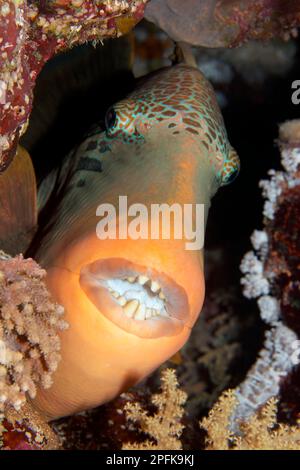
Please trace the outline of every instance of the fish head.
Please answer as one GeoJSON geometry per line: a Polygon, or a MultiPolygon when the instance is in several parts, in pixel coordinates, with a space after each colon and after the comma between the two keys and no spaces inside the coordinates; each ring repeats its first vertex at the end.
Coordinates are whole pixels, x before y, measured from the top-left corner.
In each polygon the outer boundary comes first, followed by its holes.
{"type": "Polygon", "coordinates": [[[179,350],[187,340],[202,308],[205,288],[203,261],[203,246],[205,226],[211,199],[221,184],[227,184],[238,171],[238,159],[229,145],[223,121],[212,88],[199,71],[187,66],[177,66],[156,74],[144,82],[127,98],[117,103],[106,112],[105,130],[89,137],[72,157],[74,170],[69,179],[67,189],[57,209],[55,220],[38,253],[38,259],[48,272],[48,286],[56,301],[64,306],[70,329],[62,333],[62,363],[55,374],[54,383],[49,392],[39,391],[36,402],[51,417],[69,414],[110,400],[126,388],[142,379],[179,350]],[[163,224],[153,227],[153,206],[163,206],[171,222],[167,238],[163,224]],[[98,218],[106,213],[105,226],[117,236],[99,236],[99,222],[103,230],[104,224],[98,218]],[[192,250],[190,233],[194,225],[203,235],[192,250]],[[134,229],[129,235],[128,216],[137,216],[134,229]],[[182,230],[179,237],[177,230],[183,221],[188,222],[190,231],[182,230]],[[120,197],[126,197],[126,208],[120,208],[120,197]],[[136,236],[141,230],[145,228],[148,236],[136,236]],[[184,210],[188,207],[189,211],[186,220],[184,210]],[[202,207],[197,214],[197,205],[202,207]]]}
{"type": "MultiPolygon", "coordinates": [[[[214,171],[218,186],[222,186],[234,181],[240,171],[240,163],[238,155],[230,145],[222,117],[213,88],[199,70],[185,65],[179,65],[153,74],[147,80],[143,79],[135,91],[127,98],[110,107],[106,114],[105,121],[107,141],[102,141],[103,149],[118,149],[120,144],[136,144],[147,141],[148,144],[156,142],[160,149],[159,153],[162,163],[164,152],[168,154],[169,148],[173,146],[173,153],[179,142],[175,137],[180,135],[180,140],[184,140],[188,146],[193,139],[196,146],[194,150],[194,157],[200,161],[204,159],[208,160],[214,171]]],[[[135,152],[132,148],[124,146],[122,151],[135,152]]],[[[184,160],[185,154],[181,150],[181,156],[184,160]]]]}

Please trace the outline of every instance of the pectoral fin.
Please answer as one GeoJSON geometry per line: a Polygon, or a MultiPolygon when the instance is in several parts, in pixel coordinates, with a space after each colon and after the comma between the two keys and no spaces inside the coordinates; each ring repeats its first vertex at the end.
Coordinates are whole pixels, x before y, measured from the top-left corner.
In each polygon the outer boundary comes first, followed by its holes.
{"type": "Polygon", "coordinates": [[[36,181],[34,169],[29,155],[22,147],[18,147],[17,153],[12,163],[5,172],[0,174],[0,248],[11,255],[25,252],[29,245],[37,228],[37,202],[36,181]]]}

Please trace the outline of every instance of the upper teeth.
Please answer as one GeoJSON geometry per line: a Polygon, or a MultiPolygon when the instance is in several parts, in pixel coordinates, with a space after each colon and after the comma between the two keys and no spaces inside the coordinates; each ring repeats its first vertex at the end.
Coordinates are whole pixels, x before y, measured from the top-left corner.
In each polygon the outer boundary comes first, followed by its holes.
{"type": "Polygon", "coordinates": [[[139,275],[138,277],[130,276],[124,279],[111,279],[107,280],[108,288],[111,294],[123,309],[124,314],[129,318],[133,318],[136,320],[143,320],[159,316],[168,317],[168,314],[165,305],[165,297],[158,282],[149,279],[147,276],[139,275]]]}
{"type": "MultiPolygon", "coordinates": [[[[139,284],[143,285],[149,281],[149,278],[145,276],[141,275],[139,276],[138,276],[137,280],[139,284]]],[[[129,279],[128,277],[127,279],[129,279]]]]}
{"type": "Polygon", "coordinates": [[[151,284],[151,291],[155,293],[159,291],[160,289],[160,287],[158,283],[154,281],[152,281],[151,284]]]}

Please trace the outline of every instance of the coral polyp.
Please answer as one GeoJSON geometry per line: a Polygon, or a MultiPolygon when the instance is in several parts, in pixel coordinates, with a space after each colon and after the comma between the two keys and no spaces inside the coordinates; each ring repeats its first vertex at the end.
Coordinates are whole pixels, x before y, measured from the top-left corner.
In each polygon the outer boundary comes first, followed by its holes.
{"type": "Polygon", "coordinates": [[[44,283],[46,272],[42,269],[31,259],[25,259],[21,256],[12,258],[1,253],[0,258],[0,413],[4,411],[5,407],[12,407],[19,411],[26,401],[26,394],[31,398],[35,397],[37,384],[48,389],[52,383],[51,375],[57,368],[60,358],[60,341],[57,333],[67,328],[67,324],[62,318],[64,311],[62,307],[52,302],[44,283]]]}

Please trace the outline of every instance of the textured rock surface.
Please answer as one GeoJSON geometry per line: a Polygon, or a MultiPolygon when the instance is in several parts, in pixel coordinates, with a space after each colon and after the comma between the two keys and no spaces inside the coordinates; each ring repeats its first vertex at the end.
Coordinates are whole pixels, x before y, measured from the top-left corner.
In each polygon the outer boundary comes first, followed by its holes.
{"type": "Polygon", "coordinates": [[[294,34],[293,28],[300,25],[300,3],[296,0],[288,0],[282,3],[275,0],[261,0],[257,1],[249,0],[184,0],[152,0],[146,8],[146,18],[160,26],[164,30],[174,39],[186,42],[197,46],[214,47],[231,47],[239,45],[249,39],[269,39],[275,36],[287,36],[291,33],[294,34]]]}

